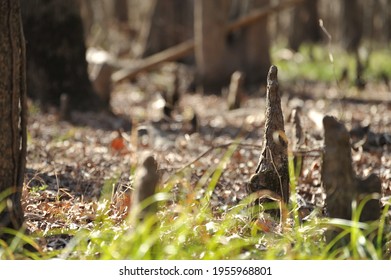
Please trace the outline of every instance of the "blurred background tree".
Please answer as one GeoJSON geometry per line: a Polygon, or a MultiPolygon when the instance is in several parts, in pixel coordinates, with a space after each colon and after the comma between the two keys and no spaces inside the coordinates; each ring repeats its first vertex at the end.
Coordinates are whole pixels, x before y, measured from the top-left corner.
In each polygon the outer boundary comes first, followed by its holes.
{"type": "Polygon", "coordinates": [[[80,14],[80,7],[76,0],[69,1],[53,0],[46,1],[40,0],[22,0],[21,3],[24,31],[26,39],[27,63],[27,75],[28,95],[39,102],[43,110],[47,110],[48,106],[60,106],[60,96],[64,94],[68,95],[69,107],[76,110],[88,110],[93,111],[104,107],[102,101],[95,93],[89,78],[87,70],[86,53],[82,20],[80,14]]]}
{"type": "Polygon", "coordinates": [[[300,46],[303,42],[316,43],[320,41],[322,37],[321,32],[319,25],[318,0],[305,0],[303,4],[298,6],[293,9],[291,19],[291,23],[288,36],[288,45],[293,51],[298,51],[300,46]]]}
{"type": "MultiPolygon", "coordinates": [[[[174,60],[194,68],[194,79],[198,90],[219,94],[223,88],[228,86],[231,74],[236,71],[241,71],[244,75],[244,83],[247,88],[258,89],[265,79],[268,68],[272,62],[271,49],[276,46],[298,52],[303,44],[327,43],[328,39],[319,26],[319,18],[323,21],[324,25],[331,36],[331,43],[355,55],[357,63],[355,77],[356,81],[360,80],[368,63],[373,48],[380,44],[388,44],[391,37],[391,1],[383,0],[368,1],[362,0],[340,1],[314,0],[231,0],[205,1],[183,0],[115,0],[73,0],[66,3],[58,0],[43,1],[39,0],[30,1],[22,0],[22,5],[27,45],[29,95],[45,103],[58,106],[61,94],[66,92],[70,97],[70,102],[75,109],[96,109],[109,106],[109,98],[99,93],[88,80],[87,67],[85,60],[86,47],[104,50],[114,58],[109,62],[111,69],[104,74],[104,83],[111,83],[110,76],[113,72],[122,68],[137,68],[143,60],[179,45],[184,42],[190,42],[188,50],[180,55],[168,57],[164,56],[161,62],[174,60]],[[295,2],[287,8],[269,11],[266,16],[234,29],[229,30],[233,23],[265,9],[278,5],[283,5],[288,2],[295,2]]],[[[105,86],[107,92],[112,87],[105,86]]]]}

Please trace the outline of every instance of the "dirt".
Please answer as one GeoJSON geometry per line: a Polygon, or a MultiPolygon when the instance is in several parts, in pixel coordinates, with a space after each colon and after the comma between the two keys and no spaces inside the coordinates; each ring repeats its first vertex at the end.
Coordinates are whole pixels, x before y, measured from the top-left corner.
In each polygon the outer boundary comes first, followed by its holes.
{"type": "MultiPolygon", "coordinates": [[[[265,87],[261,86],[245,96],[239,109],[229,111],[225,95],[204,95],[189,91],[191,70],[182,66],[180,87],[182,92],[179,104],[169,117],[163,114],[164,93],[172,89],[172,65],[168,64],[159,71],[140,74],[134,82],[116,85],[111,97],[113,115],[105,113],[72,113],[72,121],[60,121],[56,109],[44,114],[40,112],[31,103],[28,130],[28,147],[27,168],[23,199],[27,229],[32,233],[42,233],[47,236],[45,245],[48,250],[65,246],[69,236],[60,236],[54,240],[49,238],[52,233],[83,228],[91,228],[101,201],[106,199],[111,206],[108,215],[118,223],[125,219],[130,205],[135,168],[142,152],[151,151],[159,164],[161,187],[164,188],[169,180],[174,183],[173,191],[180,195],[197,191],[196,196],[202,196],[205,188],[197,188],[197,184],[207,185],[209,181],[202,176],[216,168],[225,153],[234,141],[238,141],[239,145],[227,163],[212,196],[211,206],[216,216],[236,204],[247,195],[245,185],[255,170],[261,150],[265,110],[265,87]],[[180,171],[180,176],[173,176],[180,171]]],[[[370,124],[370,130],[376,134],[391,134],[390,93],[385,86],[369,83],[363,92],[347,86],[305,81],[280,81],[282,101],[287,137],[292,140],[292,125],[289,121],[289,116],[293,108],[301,107],[301,120],[305,138],[300,150],[305,163],[297,180],[297,189],[300,196],[300,203],[306,215],[316,208],[324,209],[324,193],[321,183],[320,172],[323,141],[322,115],[333,115],[342,120],[350,130],[354,126],[370,124]]],[[[391,143],[364,148],[357,139],[353,154],[353,164],[357,175],[365,177],[374,172],[381,178],[384,198],[391,195],[391,143]]]]}

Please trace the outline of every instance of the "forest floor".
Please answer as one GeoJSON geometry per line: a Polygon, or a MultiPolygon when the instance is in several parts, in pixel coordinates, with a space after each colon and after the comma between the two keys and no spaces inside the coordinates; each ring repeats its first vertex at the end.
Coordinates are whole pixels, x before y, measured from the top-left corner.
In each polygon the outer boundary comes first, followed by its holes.
{"type": "MultiPolygon", "coordinates": [[[[205,173],[218,165],[231,143],[238,141],[239,145],[226,165],[212,196],[211,205],[216,215],[235,205],[247,195],[245,186],[248,179],[255,171],[261,149],[265,117],[265,86],[244,97],[238,110],[229,110],[224,94],[220,96],[186,92],[182,94],[178,107],[174,109],[171,119],[163,115],[164,100],[162,96],[163,92],[171,90],[173,82],[173,64],[168,64],[160,70],[147,74],[140,74],[135,82],[117,85],[112,94],[111,105],[116,116],[100,113],[72,113],[72,121],[60,121],[56,110],[43,114],[31,103],[29,116],[27,169],[23,199],[27,229],[32,233],[42,233],[46,238],[41,240],[43,247],[49,250],[65,247],[69,239],[66,235],[52,235],[53,232],[61,233],[67,230],[88,229],[92,227],[100,201],[107,198],[111,206],[108,215],[117,222],[124,221],[130,204],[135,170],[141,154],[151,152],[158,162],[162,189],[178,170],[182,174],[176,178],[173,190],[180,195],[191,193],[199,183],[207,185],[208,181],[202,178],[205,173]],[[194,115],[197,121],[195,126],[194,115]]],[[[297,190],[307,209],[324,208],[324,192],[321,185],[321,152],[323,145],[322,116],[332,115],[343,121],[349,130],[370,124],[370,131],[387,139],[386,143],[363,146],[363,139],[351,139],[356,143],[352,153],[354,170],[362,178],[374,172],[381,178],[384,198],[391,195],[391,140],[387,137],[391,136],[391,91],[385,84],[368,82],[366,88],[360,91],[352,87],[331,82],[292,81],[280,81],[280,91],[288,139],[292,139],[292,124],[289,117],[294,108],[301,107],[301,120],[306,139],[301,148],[304,152],[304,166],[297,181],[297,190]]],[[[186,89],[190,70],[183,67],[181,88],[186,89]]],[[[194,196],[203,196],[202,187],[194,196]]]]}

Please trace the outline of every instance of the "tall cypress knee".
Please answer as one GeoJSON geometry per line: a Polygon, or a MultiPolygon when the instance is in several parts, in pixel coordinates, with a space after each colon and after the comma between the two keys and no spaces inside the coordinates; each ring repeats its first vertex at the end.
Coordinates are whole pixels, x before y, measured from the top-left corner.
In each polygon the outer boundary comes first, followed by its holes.
{"type": "Polygon", "coordinates": [[[290,194],[289,183],[288,156],[287,149],[288,145],[284,127],[284,118],[282,113],[277,74],[278,70],[276,66],[272,65],[269,70],[267,78],[266,111],[266,115],[265,130],[263,138],[263,147],[259,162],[255,173],[248,184],[248,191],[251,193],[265,189],[273,192],[280,196],[283,202],[288,203],[290,194]]]}

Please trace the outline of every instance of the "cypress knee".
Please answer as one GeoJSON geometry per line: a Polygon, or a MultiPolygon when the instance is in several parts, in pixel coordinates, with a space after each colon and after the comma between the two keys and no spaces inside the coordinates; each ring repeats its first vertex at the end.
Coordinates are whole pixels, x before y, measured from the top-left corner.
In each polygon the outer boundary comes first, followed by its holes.
{"type": "MultiPolygon", "coordinates": [[[[351,204],[353,200],[357,199],[358,201],[368,194],[381,192],[381,183],[379,177],[373,174],[363,180],[357,177],[353,169],[352,163],[351,148],[349,133],[343,124],[330,116],[326,116],[323,120],[325,135],[325,148],[322,166],[322,180],[326,193],[326,206],[330,217],[350,220],[352,217],[352,209],[351,204]]],[[[378,200],[370,200],[365,206],[360,218],[362,222],[373,220],[377,220],[380,216],[380,204],[378,200]]]]}
{"type": "Polygon", "coordinates": [[[284,124],[284,118],[282,113],[277,74],[278,70],[276,66],[272,65],[270,68],[267,78],[266,111],[265,131],[263,138],[263,147],[259,162],[256,169],[255,173],[251,178],[248,184],[248,192],[251,193],[265,189],[273,192],[280,196],[283,202],[288,203],[290,194],[289,183],[288,156],[287,151],[288,143],[285,133],[284,124]]]}
{"type": "MultiPolygon", "coordinates": [[[[349,133],[343,124],[333,117],[327,115],[323,120],[325,138],[324,143],[325,147],[322,165],[322,180],[326,193],[326,207],[328,214],[331,218],[336,218],[348,220],[352,220],[352,201],[356,200],[358,204],[368,195],[381,193],[381,183],[380,179],[377,175],[373,174],[364,179],[357,178],[352,165],[351,147],[349,133]]],[[[373,196],[364,206],[360,215],[359,222],[367,222],[377,220],[380,218],[381,209],[379,199],[373,196]]],[[[341,231],[337,229],[327,231],[326,236],[327,241],[330,242],[341,231]]],[[[349,241],[349,236],[341,241],[338,245],[349,241]]]]}
{"type": "Polygon", "coordinates": [[[140,220],[142,220],[148,216],[156,214],[157,206],[155,202],[145,208],[140,209],[142,202],[152,196],[156,193],[156,189],[159,179],[158,175],[157,170],[158,165],[155,159],[152,155],[148,155],[143,158],[142,162],[138,167],[136,171],[135,178],[135,183],[133,196],[132,201],[132,207],[131,211],[137,211],[140,220]]]}

